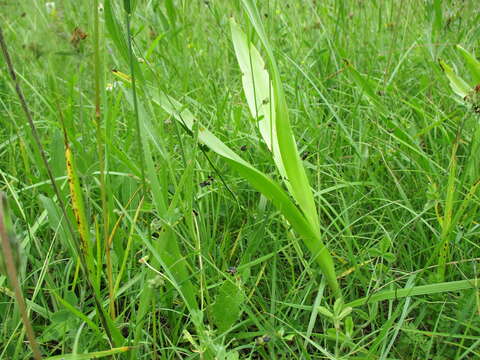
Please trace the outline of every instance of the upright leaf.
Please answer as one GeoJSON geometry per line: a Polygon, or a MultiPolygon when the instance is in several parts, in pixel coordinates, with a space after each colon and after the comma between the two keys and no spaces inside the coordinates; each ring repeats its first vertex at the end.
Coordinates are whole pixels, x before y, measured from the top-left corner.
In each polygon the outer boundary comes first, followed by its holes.
{"type": "Polygon", "coordinates": [[[83,192],[77,172],[73,155],[67,139],[65,136],[65,155],[69,187],[72,206],[80,239],[80,245],[81,255],[85,259],[90,278],[94,279],[95,270],[93,260],[93,255],[91,246],[90,231],[87,219],[83,197],[83,192]]]}
{"type": "Polygon", "coordinates": [[[457,45],[457,49],[458,49],[465,60],[468,68],[472,77],[473,82],[474,80],[474,85],[480,84],[480,61],[479,61],[469,52],[460,45],[457,45]]]}
{"type": "Polygon", "coordinates": [[[301,161],[291,127],[288,113],[288,109],[278,67],[271,47],[267,37],[257,8],[252,0],[241,0],[250,20],[256,31],[266,51],[268,60],[269,67],[273,80],[273,87],[275,115],[276,133],[278,143],[283,164],[292,190],[292,194],[310,223],[311,223],[317,232],[320,232],[319,220],[312,192],[305,170],[301,161]]]}
{"type": "MultiPolygon", "coordinates": [[[[267,146],[272,153],[274,161],[283,179],[287,180],[287,175],[283,163],[278,143],[275,119],[275,109],[272,84],[264,62],[256,48],[248,40],[246,35],[232,18],[230,22],[233,43],[238,63],[242,72],[242,81],[246,99],[252,116],[258,121],[257,125],[264,141],[267,146]]],[[[289,183],[286,180],[287,188],[289,183]]]]}
{"type": "Polygon", "coordinates": [[[440,65],[448,78],[452,89],[456,94],[463,98],[465,98],[470,92],[471,91],[471,87],[460,77],[454,72],[452,68],[442,61],[440,61],[440,65]]]}

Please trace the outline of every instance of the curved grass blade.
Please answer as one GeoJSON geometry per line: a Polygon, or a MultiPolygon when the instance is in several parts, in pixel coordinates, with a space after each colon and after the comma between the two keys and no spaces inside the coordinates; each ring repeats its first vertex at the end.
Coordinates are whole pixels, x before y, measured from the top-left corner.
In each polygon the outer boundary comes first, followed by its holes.
{"type": "MultiPolygon", "coordinates": [[[[213,134],[201,125],[197,123],[198,129],[198,140],[223,158],[234,168],[255,188],[260,192],[274,204],[297,232],[299,233],[326,277],[327,281],[336,297],[341,295],[340,289],[336,278],[333,260],[326,246],[324,245],[319,232],[293,202],[287,193],[275,182],[244,160],[213,134]]],[[[183,108],[182,104],[170,97],[164,95],[155,99],[166,112],[170,114],[185,127],[188,131],[193,132],[195,119],[189,110],[183,108]],[[176,109],[184,109],[179,111],[176,109]]]]}
{"type": "Polygon", "coordinates": [[[369,78],[364,74],[360,73],[349,61],[345,61],[347,68],[353,79],[356,84],[362,89],[369,100],[373,105],[379,108],[385,113],[385,107],[376,91],[378,88],[378,84],[373,80],[369,78]]]}

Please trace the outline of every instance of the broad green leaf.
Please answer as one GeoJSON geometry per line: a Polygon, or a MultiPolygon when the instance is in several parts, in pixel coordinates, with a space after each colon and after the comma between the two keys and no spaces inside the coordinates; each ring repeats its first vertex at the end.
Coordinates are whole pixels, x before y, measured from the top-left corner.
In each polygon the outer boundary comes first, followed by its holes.
{"type": "Polygon", "coordinates": [[[442,61],[440,61],[440,65],[445,73],[450,82],[450,85],[453,91],[458,95],[463,98],[464,98],[469,94],[472,89],[465,81],[454,72],[452,68],[442,61]]]}
{"type": "Polygon", "coordinates": [[[450,243],[453,225],[452,221],[454,214],[454,207],[457,196],[456,186],[455,186],[457,179],[457,153],[458,143],[455,143],[453,147],[450,160],[449,173],[447,185],[443,219],[441,223],[442,230],[440,235],[439,250],[434,253],[434,257],[438,257],[438,266],[437,271],[438,281],[444,281],[445,279],[446,264],[450,255],[450,243]]]}
{"type": "Polygon", "coordinates": [[[198,305],[195,297],[196,291],[190,279],[190,275],[187,268],[187,262],[184,256],[181,255],[177,237],[174,231],[167,227],[164,232],[162,232],[154,245],[162,261],[162,265],[168,269],[168,274],[173,277],[184,297],[188,307],[190,310],[197,309],[198,305]]]}
{"type": "Polygon", "coordinates": [[[170,22],[171,27],[175,27],[177,15],[176,12],[176,7],[172,0],[165,0],[165,5],[170,22]]]}
{"type": "MultiPolygon", "coordinates": [[[[246,35],[232,18],[230,22],[233,43],[238,63],[242,72],[242,81],[246,99],[252,116],[257,120],[259,130],[264,141],[267,146],[272,153],[274,161],[282,177],[287,180],[287,175],[284,168],[277,139],[277,134],[275,120],[275,109],[272,84],[264,62],[256,48],[248,40],[246,35]]],[[[289,186],[287,181],[285,185],[289,186]]]]}
{"type": "Polygon", "coordinates": [[[471,74],[474,85],[476,85],[480,83],[480,61],[479,61],[469,52],[461,46],[457,44],[457,47],[460,52],[465,60],[467,64],[467,66],[471,74]]]}
{"type": "Polygon", "coordinates": [[[79,310],[78,311],[77,307],[71,304],[60,296],[54,291],[52,291],[52,293],[59,303],[64,306],[67,310],[77,318],[82,320],[93,330],[94,330],[97,335],[97,336],[101,336],[101,332],[97,325],[84,314],[79,310]]]}
{"type": "Polygon", "coordinates": [[[216,325],[221,334],[222,333],[230,329],[240,317],[242,304],[244,301],[244,296],[243,292],[239,286],[231,280],[227,278],[220,288],[215,302],[212,306],[212,314],[216,325]]]}

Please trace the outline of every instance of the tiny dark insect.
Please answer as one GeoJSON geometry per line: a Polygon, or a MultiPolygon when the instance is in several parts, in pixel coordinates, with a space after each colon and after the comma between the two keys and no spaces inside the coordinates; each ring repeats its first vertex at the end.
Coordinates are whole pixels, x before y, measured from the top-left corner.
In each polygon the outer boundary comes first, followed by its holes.
{"type": "Polygon", "coordinates": [[[207,180],[202,182],[198,185],[201,187],[205,187],[211,185],[211,182],[207,180]]]}
{"type": "Polygon", "coordinates": [[[237,268],[233,266],[232,266],[228,268],[227,272],[232,275],[235,275],[237,272],[237,268]]]}
{"type": "Polygon", "coordinates": [[[200,187],[205,187],[211,185],[214,180],[215,179],[211,176],[208,176],[207,180],[204,181],[199,184],[200,187]]]}
{"type": "Polygon", "coordinates": [[[311,152],[306,151],[302,153],[301,158],[303,160],[307,159],[309,157],[310,153],[311,152]]]}
{"type": "Polygon", "coordinates": [[[204,144],[200,144],[199,147],[201,151],[205,152],[209,151],[209,147],[208,146],[204,144]]]}
{"type": "Polygon", "coordinates": [[[242,151],[246,151],[247,150],[247,146],[246,145],[242,145],[244,146],[241,146],[240,150],[242,151]]]}
{"type": "Polygon", "coordinates": [[[265,98],[262,102],[263,105],[265,105],[269,103],[269,99],[267,98],[265,98]]]}
{"type": "Polygon", "coordinates": [[[198,216],[200,214],[194,209],[192,209],[192,212],[194,216],[198,216]]]}
{"type": "Polygon", "coordinates": [[[474,88],[469,94],[464,97],[464,101],[465,101],[471,104],[472,110],[476,113],[480,113],[480,84],[477,84],[474,88]]]}

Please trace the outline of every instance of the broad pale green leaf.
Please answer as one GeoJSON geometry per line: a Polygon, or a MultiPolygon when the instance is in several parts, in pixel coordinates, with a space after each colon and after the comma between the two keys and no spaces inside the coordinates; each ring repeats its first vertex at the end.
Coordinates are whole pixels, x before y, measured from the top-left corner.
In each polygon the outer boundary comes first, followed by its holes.
{"type": "Polygon", "coordinates": [[[452,68],[442,61],[440,61],[440,64],[442,68],[450,82],[450,85],[453,91],[458,95],[463,98],[464,98],[469,94],[472,89],[465,81],[454,72],[452,68]]]}
{"type": "MultiPolygon", "coordinates": [[[[282,177],[287,180],[287,175],[284,168],[277,139],[277,134],[275,120],[275,108],[272,84],[264,62],[260,54],[253,44],[249,42],[246,35],[232,18],[230,22],[233,43],[238,63],[242,72],[242,82],[245,95],[251,114],[257,121],[259,130],[264,141],[271,152],[272,152],[274,161],[282,177]]],[[[287,187],[289,187],[288,182],[286,180],[287,187]]]]}
{"type": "Polygon", "coordinates": [[[241,311],[241,306],[244,301],[244,296],[243,292],[239,286],[231,280],[227,278],[220,288],[215,302],[212,306],[212,314],[216,325],[221,334],[222,333],[230,329],[240,317],[241,311]]]}
{"type": "Polygon", "coordinates": [[[457,47],[465,60],[475,85],[479,84],[480,82],[480,61],[479,61],[469,52],[461,46],[457,44],[457,47]]]}
{"type": "Polygon", "coordinates": [[[242,0],[242,4],[266,51],[267,55],[269,68],[273,81],[273,88],[275,111],[275,120],[278,143],[282,160],[292,192],[292,195],[299,205],[301,209],[310,223],[314,227],[316,231],[320,232],[319,221],[311,187],[301,160],[298,151],[290,123],[288,109],[278,67],[271,47],[267,37],[257,8],[252,0],[242,0]]]}

